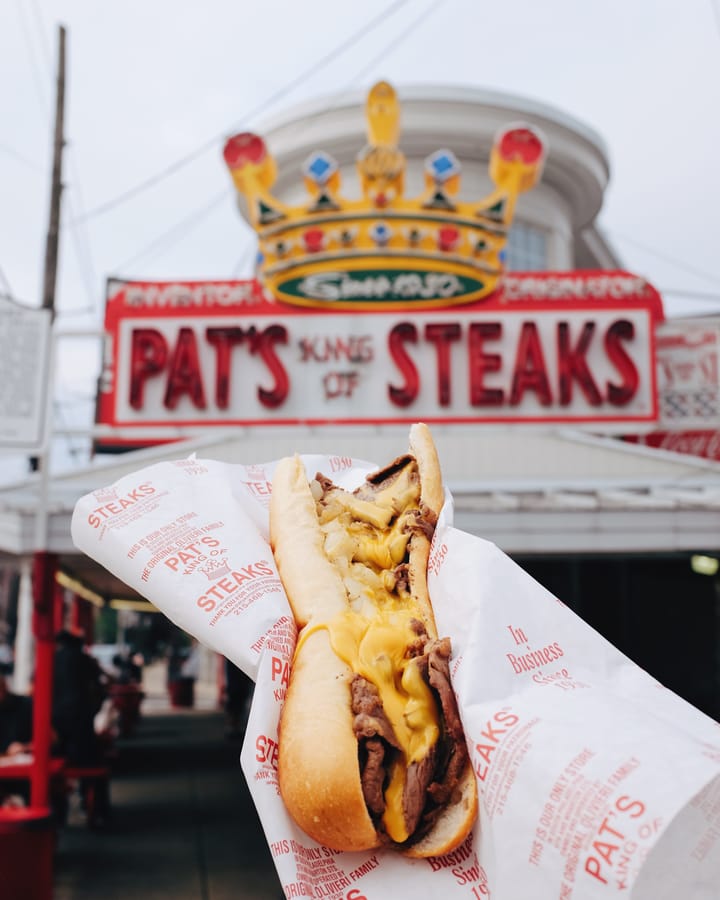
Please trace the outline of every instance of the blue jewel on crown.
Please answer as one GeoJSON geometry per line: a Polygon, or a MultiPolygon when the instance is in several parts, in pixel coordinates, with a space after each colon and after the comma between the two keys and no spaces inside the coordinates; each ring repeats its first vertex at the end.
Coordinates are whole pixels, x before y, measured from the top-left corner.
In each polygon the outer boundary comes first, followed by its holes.
{"type": "Polygon", "coordinates": [[[425,170],[433,179],[437,185],[442,185],[454,176],[459,174],[461,170],[461,166],[456,156],[452,151],[445,149],[437,150],[427,158],[425,162],[425,170]]]}
{"type": "Polygon", "coordinates": [[[392,233],[391,230],[385,222],[377,222],[370,228],[370,237],[379,247],[383,247],[387,245],[390,239],[392,233]]]}
{"type": "Polygon", "coordinates": [[[321,187],[325,186],[338,169],[338,162],[331,156],[323,151],[316,151],[311,154],[305,162],[303,166],[303,174],[316,184],[321,187]]]}

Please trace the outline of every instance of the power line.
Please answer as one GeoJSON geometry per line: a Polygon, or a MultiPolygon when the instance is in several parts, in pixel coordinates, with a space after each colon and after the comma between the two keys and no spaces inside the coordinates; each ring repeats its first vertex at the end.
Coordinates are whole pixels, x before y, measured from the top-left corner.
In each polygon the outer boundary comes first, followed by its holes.
{"type": "Polygon", "coordinates": [[[47,38],[39,8],[37,4],[37,0],[31,0],[30,5],[35,21],[35,27],[36,31],[40,37],[40,43],[42,52],[45,60],[46,66],[50,69],[52,66],[52,55],[51,46],[47,38]]]}
{"type": "Polygon", "coordinates": [[[257,250],[254,241],[250,241],[245,247],[243,252],[234,266],[230,276],[233,280],[239,278],[246,269],[251,263],[256,254],[257,250]]]}
{"type": "MultiPolygon", "coordinates": [[[[53,396],[52,401],[52,406],[54,415],[59,421],[61,431],[67,432],[67,422],[62,405],[53,396]]],[[[66,434],[66,445],[67,451],[73,461],[77,459],[82,452],[82,448],[77,447],[74,442],[71,435],[66,434]]]]}
{"type": "Polygon", "coordinates": [[[324,104],[313,112],[303,116],[303,125],[306,125],[324,116],[341,106],[348,99],[343,95],[364,78],[372,69],[387,56],[388,52],[396,49],[403,42],[433,13],[445,4],[446,0],[436,0],[430,6],[424,10],[398,35],[394,35],[388,44],[356,73],[352,78],[347,81],[334,98],[328,98],[328,102],[324,104]]]}
{"type": "MultiPolygon", "coordinates": [[[[40,67],[37,58],[33,39],[24,15],[25,5],[24,0],[18,0],[19,16],[21,26],[27,47],[31,65],[31,70],[36,92],[43,110],[47,112],[48,103],[45,93],[45,85],[40,71],[40,67]]],[[[52,68],[49,59],[49,54],[46,52],[46,63],[48,68],[52,68]]]]}
{"type": "Polygon", "coordinates": [[[76,308],[67,310],[63,310],[58,313],[58,318],[62,319],[63,321],[69,318],[77,316],[84,316],[97,313],[97,309],[95,305],[93,305],[80,308],[76,308]]]}
{"type": "Polygon", "coordinates": [[[615,237],[625,241],[654,256],[677,267],[689,273],[706,279],[716,284],[720,285],[720,275],[712,274],[699,269],[667,254],[642,243],[633,238],[618,232],[613,229],[608,229],[615,237]]]}
{"type": "Polygon", "coordinates": [[[37,172],[43,171],[39,165],[12,147],[6,144],[0,144],[0,152],[1,152],[37,172]]]}
{"type": "Polygon", "coordinates": [[[352,85],[360,81],[368,75],[375,67],[378,63],[385,59],[387,53],[396,48],[399,43],[403,42],[427,20],[432,15],[436,12],[445,4],[446,0],[433,0],[430,6],[420,13],[399,35],[395,37],[356,74],[349,84],[352,85]]]}
{"type": "MultiPolygon", "coordinates": [[[[80,272],[89,301],[95,312],[97,312],[97,305],[95,291],[97,283],[96,272],[88,228],[75,226],[69,224],[75,218],[74,213],[75,205],[72,194],[68,191],[67,202],[67,224],[74,243],[76,256],[79,266],[80,272]]],[[[84,208],[75,155],[72,146],[68,146],[67,150],[73,178],[71,184],[77,198],[77,207],[80,211],[84,208]]]]}
{"type": "Polygon", "coordinates": [[[150,255],[162,253],[176,245],[178,241],[185,237],[193,230],[228,197],[228,188],[224,188],[201,206],[193,211],[160,235],[149,244],[120,265],[111,270],[116,274],[122,274],[125,269],[150,255]]]}
{"type": "MultiPolygon", "coordinates": [[[[256,106],[242,115],[240,119],[240,125],[235,125],[235,130],[282,99],[312,77],[345,52],[409,2],[411,0],[397,0],[386,8],[331,51],[256,106]]],[[[217,145],[226,135],[228,131],[222,131],[150,177],[92,209],[73,223],[84,222],[101,215],[124,203],[182,169],[217,145]]]]}
{"type": "MultiPolygon", "coordinates": [[[[392,41],[385,46],[347,85],[349,87],[359,80],[391,51],[404,41],[423,23],[447,1],[445,0],[435,1],[414,18],[401,33],[393,37],[392,41]]],[[[231,277],[237,277],[244,267],[250,260],[256,249],[251,245],[236,264],[231,277]]],[[[204,205],[188,216],[179,224],[188,223],[192,229],[196,223],[195,221],[198,216],[210,211],[204,205]]],[[[147,249],[151,251],[158,243],[162,244],[164,239],[174,233],[178,226],[174,226],[149,245],[147,249]]],[[[146,253],[142,249],[130,260],[114,270],[119,272],[128,265],[134,263],[146,253]]],[[[163,253],[172,248],[172,244],[158,251],[163,253]]],[[[181,226],[180,231],[181,238],[185,231],[181,226]]],[[[327,107],[323,110],[323,114],[329,111],[327,107]]]]}

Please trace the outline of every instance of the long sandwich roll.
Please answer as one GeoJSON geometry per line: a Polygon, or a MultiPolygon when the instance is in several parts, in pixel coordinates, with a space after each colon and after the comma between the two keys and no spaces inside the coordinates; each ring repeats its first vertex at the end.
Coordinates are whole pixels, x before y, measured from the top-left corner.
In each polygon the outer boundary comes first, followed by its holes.
{"type": "Polygon", "coordinates": [[[299,631],[298,640],[280,722],[279,781],[283,802],[298,825],[315,840],[335,850],[360,851],[387,844],[414,858],[448,853],[467,836],[477,816],[477,789],[449,676],[450,640],[438,637],[426,580],[430,544],[444,495],[438,458],[428,426],[417,424],[410,429],[410,452],[373,474],[351,494],[319,474],[309,483],[300,457],[287,457],[276,466],[270,509],[271,544],[299,631]]]}

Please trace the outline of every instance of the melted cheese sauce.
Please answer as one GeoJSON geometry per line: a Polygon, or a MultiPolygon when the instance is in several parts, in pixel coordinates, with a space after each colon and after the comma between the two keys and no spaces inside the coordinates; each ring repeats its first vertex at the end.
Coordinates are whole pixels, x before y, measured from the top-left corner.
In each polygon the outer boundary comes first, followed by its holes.
{"type": "Polygon", "coordinates": [[[386,808],[383,818],[386,831],[393,841],[402,842],[408,839],[402,803],[408,765],[424,758],[440,736],[437,704],[416,663],[408,655],[408,648],[418,639],[411,620],[422,620],[422,614],[408,592],[398,590],[392,570],[405,561],[410,534],[403,527],[409,515],[418,508],[421,493],[413,462],[386,488],[375,495],[370,503],[338,489],[331,490],[324,502],[317,502],[318,517],[324,536],[325,553],[340,571],[348,595],[349,609],[329,621],[308,623],[301,636],[301,644],[313,631],[327,629],[334,652],[356,673],[376,686],[387,718],[391,723],[401,749],[401,757],[390,766],[388,787],[385,792],[386,808]]]}

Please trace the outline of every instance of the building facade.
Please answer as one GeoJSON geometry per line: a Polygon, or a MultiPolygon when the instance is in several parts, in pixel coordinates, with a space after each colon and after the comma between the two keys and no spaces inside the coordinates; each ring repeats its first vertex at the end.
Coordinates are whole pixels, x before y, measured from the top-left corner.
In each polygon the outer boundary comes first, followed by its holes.
{"type": "MultiPolygon", "coordinates": [[[[428,159],[461,163],[463,198],[493,197],[492,146],[499,132],[516,122],[542,136],[546,154],[541,177],[531,190],[519,192],[502,257],[516,285],[533,285],[519,306],[504,286],[459,306],[447,301],[440,310],[404,303],[373,309],[318,308],[317,298],[301,297],[300,309],[267,295],[267,265],[282,273],[293,251],[268,242],[290,208],[295,246],[303,244],[303,278],[316,271],[319,249],[332,257],[323,272],[335,271],[344,239],[340,225],[325,227],[330,218],[348,218],[348,259],[372,255],[363,239],[376,241],[373,254],[400,240],[429,259],[437,207],[363,203],[357,181],[357,155],[371,142],[360,95],[331,97],[290,111],[261,129],[275,169],[249,136],[242,145],[261,193],[238,193],[239,213],[254,224],[264,215],[257,289],[227,282],[111,285],[108,308],[116,311],[99,404],[106,448],[176,441],[138,451],[52,481],[51,544],[75,590],[90,589],[101,601],[131,593],[74,551],[68,521],[76,498],[156,459],[196,453],[228,461],[265,462],[293,452],[340,454],[382,463],[404,450],[408,422],[421,417],[431,422],[447,483],[454,496],[456,526],[494,541],[628,655],[704,711],[720,717],[720,604],[717,575],[704,575],[693,558],[720,555],[720,467],[715,462],[620,441],[622,434],[652,430],[658,421],[655,335],[661,316],[647,299],[652,292],[641,277],[628,274],[596,224],[610,175],[607,149],[594,131],[555,109],[516,97],[465,88],[402,88],[399,139],[373,145],[403,152],[404,196],[416,198],[428,189],[428,159]],[[501,415],[478,402],[469,413],[457,397],[467,390],[467,368],[480,365],[483,389],[500,391],[498,354],[472,347],[472,334],[509,333],[516,316],[519,335],[507,353],[518,402],[501,415]],[[318,217],[304,223],[309,160],[320,148],[330,175],[315,181],[318,217]],[[469,351],[434,338],[423,357],[416,345],[434,323],[468,335],[469,351]],[[600,416],[585,371],[620,391],[619,400],[600,416]],[[593,335],[598,354],[612,345],[609,361],[577,349],[593,335]],[[553,403],[563,392],[563,370],[573,384],[573,401],[553,403]],[[360,388],[378,379],[383,392],[364,400],[360,388]],[[229,369],[234,344],[247,357],[229,369]],[[331,175],[350,200],[338,202],[331,175]],[[351,337],[368,340],[347,351],[351,337]],[[414,221],[424,236],[409,238],[414,221]],[[434,370],[430,388],[423,381],[429,367],[434,370]],[[315,338],[299,329],[312,322],[315,338]],[[557,294],[539,296],[551,282],[557,294]],[[222,394],[221,382],[236,392],[222,394]]],[[[31,480],[0,495],[2,549],[11,563],[29,553],[37,483],[31,480]]],[[[443,197],[455,239],[464,226],[449,190],[443,197]]]]}

